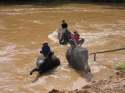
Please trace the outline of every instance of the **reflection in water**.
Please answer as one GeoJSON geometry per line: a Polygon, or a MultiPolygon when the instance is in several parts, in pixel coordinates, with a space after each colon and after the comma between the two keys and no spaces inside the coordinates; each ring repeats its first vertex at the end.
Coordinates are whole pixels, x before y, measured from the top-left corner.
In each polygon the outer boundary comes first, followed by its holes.
{"type": "MultiPolygon", "coordinates": [[[[66,19],[70,26],[70,31],[76,29],[81,35],[86,40],[82,47],[87,47],[89,50],[89,52],[102,51],[100,50],[114,49],[118,48],[125,47],[125,42],[124,44],[125,36],[125,10],[110,9],[106,9],[102,7],[87,5],[86,6],[80,5],[79,7],[75,6],[64,6],[52,8],[46,8],[24,5],[26,6],[1,6],[0,9],[0,67],[0,89],[2,93],[41,93],[45,93],[53,88],[64,89],[72,89],[79,88],[87,83],[86,78],[81,77],[79,73],[70,68],[67,63],[65,57],[65,52],[68,46],[60,46],[56,40],[51,33],[55,31],[55,29],[59,27],[59,24],[62,19],[66,19]],[[39,52],[41,45],[43,41],[48,41],[52,47],[56,54],[61,60],[61,66],[56,69],[52,74],[43,75],[39,80],[32,84],[32,81],[38,73],[36,73],[32,76],[29,75],[30,70],[35,66],[35,62],[37,57],[39,56],[39,52]],[[50,41],[48,38],[48,34],[51,39],[50,41]]],[[[106,68],[110,66],[112,67],[111,63],[117,63],[125,60],[124,50],[116,53],[99,54],[98,56],[98,62],[94,63],[91,55],[89,58],[89,63],[91,67],[92,72],[92,76],[101,71],[106,68]]]]}

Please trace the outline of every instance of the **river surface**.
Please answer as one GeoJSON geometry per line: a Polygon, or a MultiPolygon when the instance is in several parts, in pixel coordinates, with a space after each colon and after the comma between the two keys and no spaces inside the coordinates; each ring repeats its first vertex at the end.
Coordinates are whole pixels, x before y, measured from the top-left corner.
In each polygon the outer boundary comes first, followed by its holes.
{"type": "MultiPolygon", "coordinates": [[[[33,5],[16,5],[0,6],[0,93],[46,93],[50,90],[54,88],[61,89],[70,89],[68,90],[79,88],[84,85],[88,83],[86,77],[82,76],[77,72],[68,66],[67,62],[65,58],[65,52],[68,46],[61,46],[56,42],[48,38],[48,36],[57,29],[60,25],[62,19],[64,19],[68,22],[70,31],[76,30],[80,33],[81,37],[85,38],[85,42],[82,47],[88,47],[89,53],[94,52],[113,49],[121,48],[125,48],[125,8],[121,9],[116,7],[103,5],[85,4],[74,4],[72,5],[61,5],[57,6],[47,7],[41,5],[37,6],[33,5]],[[46,41],[50,43],[49,44],[52,48],[56,55],[60,58],[61,62],[61,66],[60,66],[51,73],[41,76],[36,82],[32,82],[37,74],[38,73],[34,73],[31,77],[28,73],[36,66],[35,62],[37,58],[40,54],[39,53],[42,43],[46,41]]],[[[93,78],[98,79],[102,78],[107,76],[109,70],[117,63],[125,61],[125,50],[121,51],[109,53],[99,54],[98,53],[96,62],[93,61],[93,56],[89,56],[89,62],[92,72],[93,78]]]]}

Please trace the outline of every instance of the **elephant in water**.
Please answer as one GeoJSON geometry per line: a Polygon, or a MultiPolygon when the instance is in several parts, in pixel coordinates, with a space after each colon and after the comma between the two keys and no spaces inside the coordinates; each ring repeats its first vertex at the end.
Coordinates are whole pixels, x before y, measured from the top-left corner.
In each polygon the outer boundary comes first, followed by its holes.
{"type": "MultiPolygon", "coordinates": [[[[77,45],[72,39],[68,38],[68,40],[67,40],[70,45],[71,46],[67,49],[66,56],[66,57],[68,61],[69,65],[78,70],[82,70],[86,72],[90,72],[90,68],[88,64],[88,50],[85,48],[81,47],[81,43],[82,45],[84,41],[84,39],[79,42],[80,44],[81,42],[80,47],[78,43],[77,45]]],[[[68,36],[72,34],[70,32],[68,33],[67,34],[68,35],[65,35],[66,33],[61,33],[60,35],[61,30],[61,28],[58,33],[59,42],[61,42],[61,40],[65,39],[65,36],[66,36],[70,37],[68,36]]]]}
{"type": "Polygon", "coordinates": [[[69,42],[70,38],[70,36],[71,32],[67,29],[59,29],[58,31],[58,35],[59,43],[63,45],[67,44],[69,42]]]}
{"type": "Polygon", "coordinates": [[[91,72],[90,69],[89,65],[88,64],[88,50],[87,49],[80,46],[76,46],[72,43],[74,42],[70,42],[70,46],[71,45],[67,50],[66,55],[66,57],[70,66],[76,69],[76,70],[83,71],[86,73],[91,72]]]}
{"type": "MultiPolygon", "coordinates": [[[[59,42],[61,45],[65,45],[69,43],[70,43],[71,38],[72,40],[72,36],[73,34],[67,29],[59,29],[58,32],[58,36],[59,42]]],[[[84,43],[84,39],[82,38],[81,37],[77,43],[78,45],[82,45],[84,43]]]]}
{"type": "Polygon", "coordinates": [[[37,59],[36,63],[37,67],[32,70],[31,69],[30,75],[34,74],[32,73],[36,71],[39,73],[35,80],[33,81],[35,81],[39,78],[41,74],[48,72],[53,69],[60,65],[60,61],[59,58],[58,58],[54,55],[50,56],[52,57],[44,58],[43,56],[39,56],[37,59]]]}

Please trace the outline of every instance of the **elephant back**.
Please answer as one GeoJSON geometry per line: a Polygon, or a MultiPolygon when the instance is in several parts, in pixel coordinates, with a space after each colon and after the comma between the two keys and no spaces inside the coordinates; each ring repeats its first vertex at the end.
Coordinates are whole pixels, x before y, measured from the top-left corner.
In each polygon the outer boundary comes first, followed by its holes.
{"type": "Polygon", "coordinates": [[[59,58],[54,55],[52,57],[52,63],[55,67],[56,66],[60,65],[60,61],[59,58]]]}
{"type": "Polygon", "coordinates": [[[46,72],[50,70],[55,68],[60,65],[60,61],[59,58],[58,58],[54,55],[53,54],[51,58],[47,57],[49,58],[39,57],[38,56],[37,63],[37,68],[39,69],[40,73],[46,72]]]}
{"type": "Polygon", "coordinates": [[[70,65],[75,68],[78,69],[84,69],[84,66],[88,65],[88,50],[85,48],[78,46],[75,48],[70,47],[67,51],[66,56],[66,57],[68,61],[69,65],[70,65]]]}

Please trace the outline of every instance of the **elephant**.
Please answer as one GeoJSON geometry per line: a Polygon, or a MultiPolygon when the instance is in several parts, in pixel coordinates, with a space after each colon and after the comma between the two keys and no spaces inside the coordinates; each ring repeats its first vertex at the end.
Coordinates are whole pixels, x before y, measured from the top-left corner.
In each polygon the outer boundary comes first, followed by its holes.
{"type": "Polygon", "coordinates": [[[74,42],[70,42],[70,44],[71,46],[67,49],[66,54],[66,58],[70,66],[76,69],[76,70],[83,71],[86,73],[91,72],[88,62],[88,49],[86,48],[84,48],[80,46],[76,46],[72,43],[74,42]]]}
{"type": "Polygon", "coordinates": [[[44,58],[42,55],[37,58],[36,64],[36,68],[35,68],[30,71],[30,75],[34,74],[32,73],[34,72],[38,72],[38,75],[34,81],[35,81],[39,78],[41,74],[48,72],[51,70],[52,70],[60,65],[60,59],[53,54],[51,57],[44,58]]]}
{"type": "MultiPolygon", "coordinates": [[[[58,38],[59,42],[61,45],[65,45],[69,43],[71,39],[71,35],[72,33],[67,29],[59,29],[58,32],[58,38]]],[[[78,42],[77,43],[78,45],[82,45],[84,42],[84,38],[80,38],[78,42]]]]}
{"type": "MultiPolygon", "coordinates": [[[[83,48],[81,45],[84,41],[84,39],[81,39],[80,43],[79,41],[80,45],[79,47],[79,44],[76,44],[72,39],[68,38],[67,42],[71,45],[70,46],[67,50],[66,53],[66,58],[70,66],[78,70],[82,70],[86,72],[91,72],[90,69],[89,65],[88,64],[88,49],[87,48],[83,48]]],[[[67,36],[70,37],[68,35],[69,35],[72,33],[70,32],[65,35],[66,34],[66,33],[61,33],[59,33],[63,31],[60,31],[61,29],[58,31],[58,34],[59,42],[62,42],[60,41],[66,38],[64,37],[67,36]]]]}

